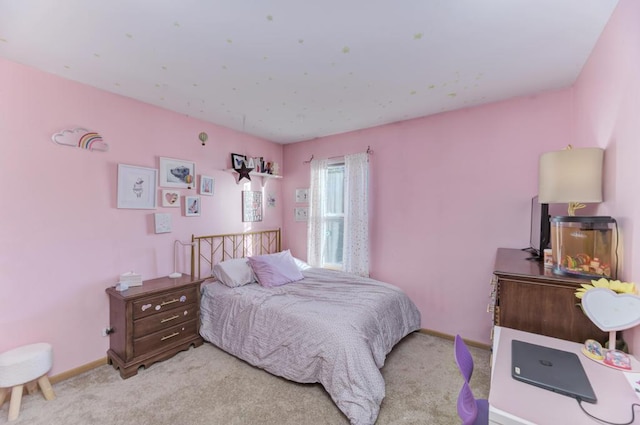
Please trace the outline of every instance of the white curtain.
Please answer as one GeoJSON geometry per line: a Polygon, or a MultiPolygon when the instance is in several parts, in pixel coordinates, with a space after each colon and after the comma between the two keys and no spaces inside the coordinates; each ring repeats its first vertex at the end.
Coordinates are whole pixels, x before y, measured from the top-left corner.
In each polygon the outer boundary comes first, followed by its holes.
{"type": "Polygon", "coordinates": [[[308,243],[307,262],[314,267],[321,267],[322,263],[324,227],[324,204],[326,201],[324,194],[326,193],[326,177],[328,165],[328,160],[311,160],[311,178],[309,194],[308,229],[307,239],[308,243]]]}
{"type": "Polygon", "coordinates": [[[369,243],[368,220],[368,153],[363,153],[345,156],[345,213],[344,234],[343,263],[344,271],[362,276],[369,277],[369,243]]]}

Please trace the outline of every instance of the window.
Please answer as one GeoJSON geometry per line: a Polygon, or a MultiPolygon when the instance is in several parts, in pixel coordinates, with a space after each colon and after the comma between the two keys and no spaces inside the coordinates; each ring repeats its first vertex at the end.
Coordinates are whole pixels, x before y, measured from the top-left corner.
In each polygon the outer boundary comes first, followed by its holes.
{"type": "Polygon", "coordinates": [[[346,155],[343,162],[320,160],[311,160],[311,173],[307,260],[312,266],[334,268],[367,277],[369,273],[368,214],[368,153],[346,155]]]}
{"type": "Polygon", "coordinates": [[[343,261],[344,231],[344,164],[335,164],[327,166],[326,174],[325,195],[324,211],[322,211],[324,226],[323,234],[324,238],[321,266],[331,268],[342,268],[343,261]]]}

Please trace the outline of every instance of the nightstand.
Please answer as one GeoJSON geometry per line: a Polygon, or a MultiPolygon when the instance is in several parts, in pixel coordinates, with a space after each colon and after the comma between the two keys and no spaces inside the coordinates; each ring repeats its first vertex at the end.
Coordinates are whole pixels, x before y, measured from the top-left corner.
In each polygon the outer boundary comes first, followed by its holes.
{"type": "Polygon", "coordinates": [[[204,343],[199,333],[200,280],[193,282],[188,274],[181,277],[173,279],[165,277],[144,281],[142,286],[132,287],[119,293],[113,286],[106,289],[110,303],[110,348],[107,353],[109,364],[120,371],[120,375],[123,379],[136,375],[140,366],[147,368],[156,362],[168,359],[180,351],[189,349],[192,344],[196,348],[204,343]]]}

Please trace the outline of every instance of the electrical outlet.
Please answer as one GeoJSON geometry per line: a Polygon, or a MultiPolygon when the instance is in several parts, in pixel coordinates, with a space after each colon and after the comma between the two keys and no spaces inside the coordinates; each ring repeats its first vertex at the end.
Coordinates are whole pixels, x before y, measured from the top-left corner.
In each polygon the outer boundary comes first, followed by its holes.
{"type": "Polygon", "coordinates": [[[102,331],[101,335],[104,337],[108,336],[112,331],[112,328],[108,327],[106,327],[102,329],[102,331]]]}

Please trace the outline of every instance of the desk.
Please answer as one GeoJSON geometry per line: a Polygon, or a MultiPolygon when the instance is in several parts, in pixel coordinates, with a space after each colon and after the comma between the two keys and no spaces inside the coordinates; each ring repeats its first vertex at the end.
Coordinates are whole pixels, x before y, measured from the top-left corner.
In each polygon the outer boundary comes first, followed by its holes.
{"type": "MultiPolygon", "coordinates": [[[[492,372],[489,399],[490,406],[489,423],[502,425],[527,424],[553,425],[558,424],[595,424],[600,423],[585,415],[574,398],[562,395],[515,380],[511,375],[511,340],[515,339],[577,353],[590,381],[598,400],[596,404],[582,403],[586,410],[595,416],[611,422],[623,423],[631,419],[631,404],[640,401],[625,378],[623,372],[598,364],[581,353],[582,344],[497,326],[494,330],[492,372]]],[[[640,409],[636,408],[636,418],[633,424],[640,424],[640,409]]]]}

